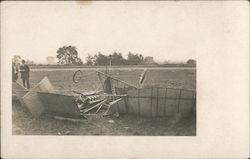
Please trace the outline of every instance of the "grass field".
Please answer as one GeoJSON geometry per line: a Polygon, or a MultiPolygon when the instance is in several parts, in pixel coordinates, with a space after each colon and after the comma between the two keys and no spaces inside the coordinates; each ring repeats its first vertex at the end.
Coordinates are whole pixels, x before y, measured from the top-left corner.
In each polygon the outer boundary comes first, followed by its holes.
{"type": "MultiPolygon", "coordinates": [[[[30,80],[32,87],[36,84],[46,75],[55,87],[57,89],[61,90],[65,89],[90,90],[101,90],[102,86],[99,80],[98,76],[96,72],[92,70],[82,70],[84,77],[80,83],[75,84],[72,79],[73,75],[76,70],[44,70],[40,70],[32,71],[30,74],[30,80]]],[[[179,70],[174,69],[170,70],[148,70],[146,76],[144,86],[160,86],[165,87],[178,88],[194,90],[196,89],[196,70],[187,70],[183,69],[179,70]]],[[[127,82],[138,86],[139,77],[143,69],[137,70],[130,69],[128,70],[110,70],[110,74],[127,82]]],[[[21,83],[21,80],[18,81],[21,83]]]]}
{"type": "MultiPolygon", "coordinates": [[[[25,108],[21,107],[19,103],[14,102],[13,105],[12,119],[13,123],[13,134],[18,135],[97,135],[168,135],[172,136],[179,135],[188,136],[196,134],[196,124],[195,115],[185,119],[178,123],[175,123],[174,117],[162,118],[145,118],[127,115],[121,115],[118,117],[94,117],[87,120],[82,123],[75,123],[56,120],[47,116],[43,116],[39,118],[34,118],[25,108]],[[115,123],[108,123],[112,119],[115,123]]],[[[84,77],[81,82],[77,84],[73,83],[72,78],[75,70],[44,70],[40,69],[31,71],[30,76],[30,82],[32,87],[38,83],[46,75],[57,90],[102,90],[102,86],[96,72],[92,70],[82,70],[84,77]]],[[[148,70],[145,81],[144,86],[153,86],[177,88],[187,89],[192,90],[196,90],[196,70],[176,69],[172,69],[170,70],[148,70]]],[[[142,70],[126,69],[128,70],[113,70],[109,73],[131,84],[138,85],[139,76],[142,70]]]]}

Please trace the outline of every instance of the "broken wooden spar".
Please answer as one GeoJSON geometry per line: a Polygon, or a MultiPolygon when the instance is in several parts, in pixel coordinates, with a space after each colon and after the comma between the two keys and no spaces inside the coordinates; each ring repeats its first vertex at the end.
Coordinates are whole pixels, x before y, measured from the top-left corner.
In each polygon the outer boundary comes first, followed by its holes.
{"type": "MultiPolygon", "coordinates": [[[[97,75],[101,74],[112,79],[116,81],[118,81],[128,86],[138,89],[138,87],[134,85],[124,81],[120,79],[114,77],[108,74],[98,71],[95,71],[99,74],[97,75]]],[[[101,82],[102,82],[102,81],[101,80],[101,82]]]]}

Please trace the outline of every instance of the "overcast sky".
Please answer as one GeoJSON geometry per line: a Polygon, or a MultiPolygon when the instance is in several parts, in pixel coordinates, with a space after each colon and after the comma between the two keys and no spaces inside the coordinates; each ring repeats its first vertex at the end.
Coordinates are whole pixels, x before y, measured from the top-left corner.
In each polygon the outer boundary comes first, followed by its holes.
{"type": "Polygon", "coordinates": [[[23,58],[32,60],[38,63],[44,63],[47,56],[56,56],[56,52],[58,48],[64,45],[71,45],[76,46],[80,57],[84,60],[88,53],[93,54],[99,51],[105,54],[109,54],[115,51],[121,52],[125,58],[129,51],[142,54],[145,56],[153,56],[156,61],[185,61],[191,58],[196,59],[196,54],[200,51],[198,46],[203,45],[204,39],[209,40],[217,39],[219,41],[224,41],[223,36],[231,28],[227,24],[227,18],[228,8],[235,6],[231,3],[223,2],[178,2],[171,2],[167,1],[163,2],[143,1],[125,2],[127,1],[109,2],[105,1],[101,2],[71,2],[67,1],[40,2],[34,2],[21,1],[17,2],[3,2],[2,6],[2,30],[4,53],[21,55],[23,58]]]}

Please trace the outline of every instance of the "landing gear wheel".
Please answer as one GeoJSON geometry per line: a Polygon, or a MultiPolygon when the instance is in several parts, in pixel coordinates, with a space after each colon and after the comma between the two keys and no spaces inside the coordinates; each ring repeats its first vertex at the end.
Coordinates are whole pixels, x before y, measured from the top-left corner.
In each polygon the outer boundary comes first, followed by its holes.
{"type": "Polygon", "coordinates": [[[83,77],[83,72],[80,70],[78,70],[74,73],[73,78],[73,82],[75,83],[79,83],[80,82],[82,77],[83,77]]]}

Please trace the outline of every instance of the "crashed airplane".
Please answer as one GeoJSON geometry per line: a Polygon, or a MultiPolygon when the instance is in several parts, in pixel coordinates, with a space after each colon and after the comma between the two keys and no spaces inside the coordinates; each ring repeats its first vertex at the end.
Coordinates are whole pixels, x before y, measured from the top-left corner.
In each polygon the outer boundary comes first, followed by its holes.
{"type": "MultiPolygon", "coordinates": [[[[141,75],[139,81],[139,85],[138,87],[105,73],[97,71],[98,76],[103,88],[103,91],[91,91],[87,92],[73,91],[69,94],[64,94],[60,91],[55,89],[47,77],[45,77],[34,87],[28,90],[17,83],[12,83],[13,91],[12,95],[14,100],[19,100],[22,106],[26,107],[34,117],[38,117],[43,114],[47,114],[58,117],[73,119],[84,119],[90,114],[95,114],[105,116],[116,113],[127,114],[132,114],[141,116],[154,117],[170,116],[178,113],[187,116],[196,109],[195,106],[196,99],[195,91],[171,88],[153,87],[149,87],[143,88],[143,83],[145,79],[146,71],[145,69],[141,75]]],[[[79,69],[73,76],[73,82],[77,83],[80,82],[83,74],[79,69]]]]}

